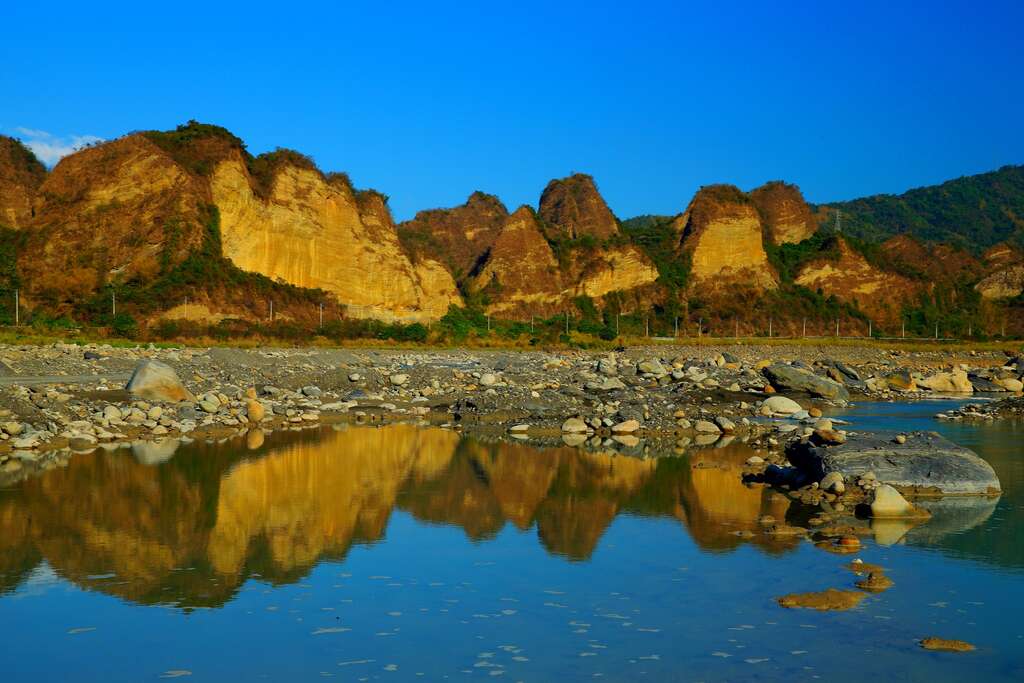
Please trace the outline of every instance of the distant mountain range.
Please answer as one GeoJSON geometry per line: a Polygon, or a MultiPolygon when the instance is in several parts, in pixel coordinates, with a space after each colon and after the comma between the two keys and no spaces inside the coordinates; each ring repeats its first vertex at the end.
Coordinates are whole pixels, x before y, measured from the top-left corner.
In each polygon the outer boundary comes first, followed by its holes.
{"type": "Polygon", "coordinates": [[[280,319],[304,323],[320,315],[323,303],[337,316],[405,323],[434,321],[459,308],[518,322],[568,313],[602,334],[609,332],[612,316],[632,313],[661,323],[680,319],[755,333],[771,319],[775,331],[840,320],[859,328],[929,327],[940,323],[948,333],[990,329],[1008,319],[1024,333],[1024,251],[1024,167],[1014,166],[903,193],[816,206],[806,203],[798,187],[777,180],[747,192],[728,185],[706,185],[674,216],[641,216],[619,222],[604,201],[593,178],[580,174],[550,181],[536,205],[508,210],[497,197],[476,191],[459,207],[425,210],[396,226],[381,192],[355,189],[345,173],[323,173],[305,154],[283,149],[253,157],[239,138],[222,128],[192,121],[173,130],[137,132],[75,152],[47,171],[18,140],[0,137],[0,290],[19,289],[26,312],[102,323],[116,298],[121,314],[144,326],[171,320],[191,320],[216,325],[267,319],[271,300],[280,319]],[[842,231],[835,234],[835,212],[839,211],[842,231]]]}

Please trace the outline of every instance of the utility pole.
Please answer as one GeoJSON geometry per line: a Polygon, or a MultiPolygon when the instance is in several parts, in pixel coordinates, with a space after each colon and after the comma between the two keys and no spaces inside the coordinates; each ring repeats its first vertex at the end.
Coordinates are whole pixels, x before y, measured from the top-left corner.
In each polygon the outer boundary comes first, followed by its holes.
{"type": "Polygon", "coordinates": [[[678,338],[678,320],[679,320],[678,316],[675,316],[674,335],[674,337],[678,338]]]}
{"type": "Polygon", "coordinates": [[[841,211],[838,209],[836,209],[835,216],[835,230],[836,234],[841,234],[841,211]]]}
{"type": "Polygon", "coordinates": [[[938,337],[938,323],[936,323],[935,326],[935,331],[934,336],[937,341],[938,337]]]}
{"type": "Polygon", "coordinates": [[[803,318],[803,328],[802,337],[806,337],[806,318],[803,318]]]}
{"type": "Polygon", "coordinates": [[[872,334],[873,329],[871,320],[869,320],[869,325],[868,336],[870,339],[873,335],[872,334]]]}
{"type": "Polygon", "coordinates": [[[737,340],[739,338],[738,329],[738,319],[734,319],[734,336],[737,340]]]}
{"type": "Polygon", "coordinates": [[[838,317],[836,320],[836,335],[834,335],[838,338],[840,334],[840,325],[838,317]]]}
{"type": "Polygon", "coordinates": [[[901,338],[905,338],[905,319],[901,319],[901,338]]]}
{"type": "Polygon", "coordinates": [[[769,323],[769,338],[772,338],[773,334],[773,321],[771,317],[770,316],[769,323]]]}
{"type": "Polygon", "coordinates": [[[702,317],[700,317],[698,323],[698,339],[702,338],[702,317]]]}
{"type": "Polygon", "coordinates": [[[565,333],[568,337],[569,333],[569,316],[568,312],[566,312],[565,317],[565,333]]]}
{"type": "Polygon", "coordinates": [[[490,319],[490,315],[489,314],[486,316],[487,324],[487,332],[489,333],[491,329],[490,319]]]}
{"type": "Polygon", "coordinates": [[[272,298],[269,302],[269,312],[270,322],[273,322],[274,317],[273,306],[273,302],[272,298]]]}
{"type": "Polygon", "coordinates": [[[620,336],[619,335],[619,332],[620,314],[618,311],[616,314],[616,337],[620,336]]]}
{"type": "Polygon", "coordinates": [[[20,325],[20,315],[19,294],[19,290],[15,289],[15,325],[16,327],[20,325]]]}
{"type": "Polygon", "coordinates": [[[324,306],[322,302],[319,305],[319,327],[322,328],[323,326],[323,308],[324,306]]]}
{"type": "Polygon", "coordinates": [[[649,329],[649,319],[646,315],[645,318],[645,336],[648,337],[650,336],[649,329]]]}
{"type": "Polygon", "coordinates": [[[116,292],[112,291],[112,316],[116,318],[116,292]]]}
{"type": "Polygon", "coordinates": [[[531,315],[530,328],[532,334],[534,331],[534,315],[531,315]]]}

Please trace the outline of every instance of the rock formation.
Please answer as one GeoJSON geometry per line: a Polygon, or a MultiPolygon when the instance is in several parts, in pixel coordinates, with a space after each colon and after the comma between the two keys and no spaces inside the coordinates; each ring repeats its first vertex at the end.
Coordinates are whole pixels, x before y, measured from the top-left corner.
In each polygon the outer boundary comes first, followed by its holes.
{"type": "Polygon", "coordinates": [[[489,311],[495,313],[526,311],[539,313],[556,311],[563,299],[563,285],[559,264],[551,247],[542,232],[533,209],[523,205],[508,217],[479,272],[473,279],[471,286],[472,291],[485,291],[491,300],[489,311]]]}
{"type": "Polygon", "coordinates": [[[889,322],[898,319],[903,302],[913,301],[924,288],[922,283],[891,272],[878,269],[871,265],[861,253],[852,248],[846,240],[841,237],[836,239],[837,254],[813,260],[802,267],[795,279],[795,283],[812,290],[819,290],[827,296],[834,296],[841,301],[856,305],[872,317],[889,322]]]}
{"type": "Polygon", "coordinates": [[[461,303],[455,284],[447,270],[436,260],[424,258],[413,264],[403,249],[383,198],[375,192],[356,193],[343,178],[328,179],[315,168],[305,168],[286,161],[272,171],[266,200],[256,195],[251,177],[240,154],[219,163],[210,178],[212,201],[219,208],[224,255],[244,270],[256,272],[303,287],[321,289],[337,296],[352,316],[407,320],[423,320],[441,317],[452,303],[461,303]]]}
{"type": "Polygon", "coordinates": [[[736,187],[729,185],[714,185],[701,188],[684,213],[674,221],[674,226],[680,237],[680,250],[691,258],[691,286],[698,291],[721,292],[730,286],[740,285],[763,291],[778,288],[778,279],[768,260],[764,247],[761,221],[757,210],[750,198],[736,187]]]}
{"type": "Polygon", "coordinates": [[[18,140],[0,135],[0,226],[18,229],[29,223],[33,215],[33,206],[39,187],[46,178],[46,169],[33,153],[18,140]]]}
{"type": "Polygon", "coordinates": [[[109,280],[129,281],[152,279],[166,267],[178,263],[202,244],[208,220],[207,193],[202,180],[185,170],[170,155],[139,133],[71,154],[60,161],[40,187],[36,214],[31,223],[26,250],[33,258],[20,260],[19,269],[33,292],[46,299],[69,302],[84,299],[109,280]]]}
{"type": "Polygon", "coordinates": [[[798,243],[812,236],[816,230],[816,222],[798,186],[779,181],[772,181],[751,191],[750,196],[761,215],[769,237],[774,244],[779,245],[785,243],[798,243]]]}
{"type": "Polygon", "coordinates": [[[496,239],[509,214],[505,206],[497,197],[477,191],[470,195],[465,204],[449,209],[432,209],[418,212],[412,220],[399,224],[398,229],[403,243],[415,259],[424,256],[438,260],[446,264],[456,279],[461,281],[470,276],[496,239]]]}
{"type": "Polygon", "coordinates": [[[542,193],[539,208],[539,214],[542,220],[553,228],[557,236],[573,239],[589,236],[599,240],[605,240],[619,233],[617,221],[600,194],[591,176],[577,173],[569,177],[550,181],[542,193]]]}
{"type": "Polygon", "coordinates": [[[986,299],[1002,299],[1015,297],[1024,293],[1024,253],[1008,244],[1001,244],[991,247],[984,255],[984,259],[986,270],[989,274],[976,284],[975,289],[986,299]]]}

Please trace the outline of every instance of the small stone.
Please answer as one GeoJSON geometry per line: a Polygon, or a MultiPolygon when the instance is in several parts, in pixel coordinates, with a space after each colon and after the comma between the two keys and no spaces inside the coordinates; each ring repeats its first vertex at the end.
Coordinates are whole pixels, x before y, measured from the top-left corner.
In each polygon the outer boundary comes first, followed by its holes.
{"type": "Polygon", "coordinates": [[[895,437],[894,441],[898,444],[904,444],[907,442],[907,438],[904,434],[900,434],[895,437]]]}
{"type": "Polygon", "coordinates": [[[481,375],[479,382],[482,386],[490,387],[498,383],[498,378],[496,374],[490,373],[485,373],[481,375]]]}
{"type": "Polygon", "coordinates": [[[400,373],[398,374],[394,374],[390,376],[390,383],[395,386],[402,386],[409,382],[409,375],[400,373]]]}
{"type": "Polygon", "coordinates": [[[626,433],[631,433],[636,431],[640,428],[640,424],[636,419],[631,419],[615,424],[612,428],[612,432],[617,434],[626,433]]]}
{"type": "Polygon", "coordinates": [[[257,423],[263,420],[266,414],[265,408],[262,403],[254,399],[247,400],[246,411],[246,415],[251,422],[257,423]]]}
{"type": "Polygon", "coordinates": [[[841,494],[845,492],[845,484],[843,476],[840,472],[833,471],[825,475],[821,481],[820,484],[821,489],[836,494],[841,494]]]}
{"type": "Polygon", "coordinates": [[[575,434],[588,432],[589,428],[581,418],[573,417],[568,419],[561,425],[561,432],[575,434]]]}
{"type": "Polygon", "coordinates": [[[713,434],[721,433],[721,430],[718,425],[706,420],[697,420],[693,427],[698,433],[713,434]]]}
{"type": "Polygon", "coordinates": [[[914,516],[915,508],[894,488],[887,484],[882,484],[874,491],[874,499],[870,506],[872,517],[897,517],[914,516]]]}

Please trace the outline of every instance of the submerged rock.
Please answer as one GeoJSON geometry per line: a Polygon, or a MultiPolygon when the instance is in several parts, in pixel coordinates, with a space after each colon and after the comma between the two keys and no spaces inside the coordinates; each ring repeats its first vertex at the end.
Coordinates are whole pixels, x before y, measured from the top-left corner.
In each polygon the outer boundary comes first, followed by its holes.
{"type": "Polygon", "coordinates": [[[787,608],[800,608],[813,609],[821,611],[839,611],[851,609],[856,606],[867,597],[866,593],[857,591],[829,589],[824,591],[818,592],[788,594],[777,598],[778,605],[787,608]]]}
{"type": "Polygon", "coordinates": [[[976,650],[975,646],[964,641],[958,640],[947,639],[936,637],[926,637],[920,641],[921,647],[928,650],[938,651],[959,652],[967,652],[976,650]]]}
{"type": "Polygon", "coordinates": [[[844,444],[828,447],[816,445],[808,441],[793,442],[785,450],[790,462],[814,481],[820,481],[831,472],[839,472],[848,481],[855,481],[872,471],[880,481],[902,489],[931,494],[992,495],[1001,492],[1000,483],[992,467],[975,453],[948,440],[934,432],[917,432],[909,435],[905,443],[896,443],[891,434],[865,434],[851,435],[844,444]]]}

